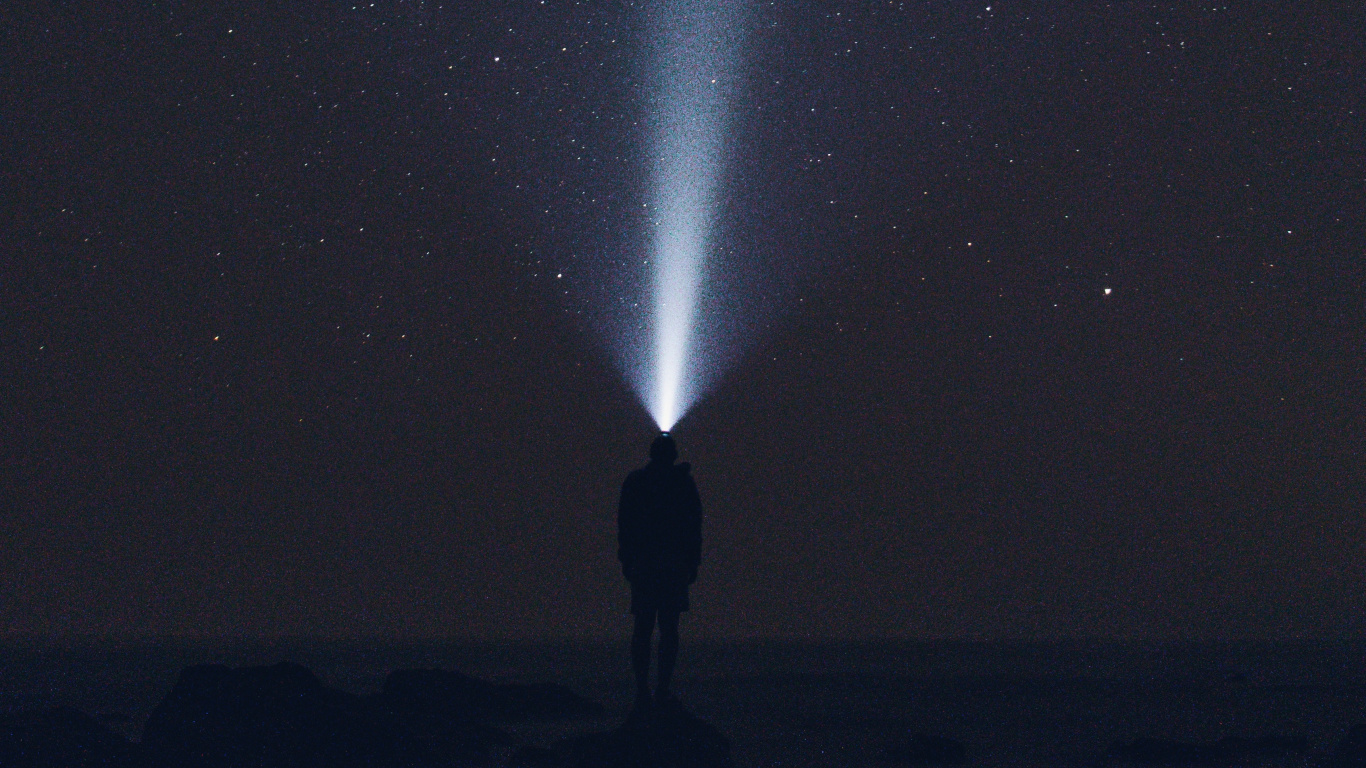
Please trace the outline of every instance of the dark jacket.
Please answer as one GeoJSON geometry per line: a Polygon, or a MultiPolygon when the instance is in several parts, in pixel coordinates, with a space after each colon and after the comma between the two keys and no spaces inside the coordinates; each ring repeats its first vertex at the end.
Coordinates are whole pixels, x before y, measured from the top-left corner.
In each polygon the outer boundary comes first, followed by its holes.
{"type": "Polygon", "coordinates": [[[652,463],[629,474],[622,487],[618,513],[619,559],[628,580],[661,578],[689,582],[695,579],[700,557],[701,535],[701,509],[699,495],[687,463],[671,465],[652,463]]]}

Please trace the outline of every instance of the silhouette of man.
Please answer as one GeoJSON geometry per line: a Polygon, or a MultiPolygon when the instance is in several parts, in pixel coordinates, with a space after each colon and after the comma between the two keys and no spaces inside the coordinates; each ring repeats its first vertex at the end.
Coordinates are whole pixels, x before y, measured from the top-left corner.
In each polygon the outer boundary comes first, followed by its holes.
{"type": "Polygon", "coordinates": [[[701,503],[688,463],[675,464],[677,448],[673,438],[664,432],[651,443],[648,465],[629,474],[622,487],[618,513],[619,557],[625,578],[630,582],[632,593],[631,611],[635,619],[631,653],[637,688],[636,706],[638,712],[648,709],[651,698],[648,681],[652,635],[657,620],[660,634],[655,702],[673,703],[669,687],[677,656],[679,614],[689,608],[688,586],[696,580],[701,546],[701,503]]]}

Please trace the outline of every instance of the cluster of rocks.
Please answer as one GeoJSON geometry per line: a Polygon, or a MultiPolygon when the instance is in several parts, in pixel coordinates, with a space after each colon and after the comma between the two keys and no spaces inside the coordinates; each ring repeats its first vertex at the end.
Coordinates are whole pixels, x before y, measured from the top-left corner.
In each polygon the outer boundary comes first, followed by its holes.
{"type": "MultiPolygon", "coordinates": [[[[326,686],[305,667],[283,662],[272,666],[235,669],[213,665],[188,667],[146,721],[141,742],[129,741],[90,715],[65,707],[0,716],[0,768],[447,768],[504,764],[511,768],[727,768],[732,765],[728,740],[715,728],[676,705],[657,708],[614,729],[581,733],[545,746],[518,746],[498,725],[527,720],[599,718],[604,707],[556,684],[505,685],[437,669],[394,671],[377,694],[359,696],[326,686]]],[[[1330,752],[1312,752],[1305,737],[1225,738],[1213,743],[1197,743],[1145,738],[1113,743],[1104,755],[1110,762],[1158,765],[1242,765],[1296,758],[1300,764],[1335,768],[1366,768],[1366,725],[1356,725],[1330,752]]],[[[890,762],[915,765],[959,765],[968,762],[964,744],[942,736],[912,732],[890,747],[883,756],[890,762]]]]}
{"type": "MultiPolygon", "coordinates": [[[[285,663],[237,669],[214,665],[188,667],[147,720],[141,742],[130,742],[87,714],[63,707],[0,716],[0,768],[441,768],[489,764],[508,754],[514,741],[496,724],[519,720],[600,717],[604,708],[559,685],[499,685],[444,670],[406,670],[390,673],[379,693],[361,697],[327,686],[303,666],[285,663]]],[[[679,708],[612,731],[583,734],[545,748],[525,748],[511,754],[511,764],[584,768],[725,766],[730,763],[728,742],[719,732],[679,708]]]]}
{"type": "Polygon", "coordinates": [[[703,767],[728,768],[732,765],[729,743],[723,735],[713,727],[690,714],[680,706],[664,706],[632,720],[613,730],[578,735],[557,742],[547,749],[525,748],[513,754],[510,768],[676,768],[703,767]]]}

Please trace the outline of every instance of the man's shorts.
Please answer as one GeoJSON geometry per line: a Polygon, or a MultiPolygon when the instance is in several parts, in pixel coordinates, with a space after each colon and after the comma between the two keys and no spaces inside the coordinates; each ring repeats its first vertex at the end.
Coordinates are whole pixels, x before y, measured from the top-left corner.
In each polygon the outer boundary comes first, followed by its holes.
{"type": "Polygon", "coordinates": [[[648,577],[637,579],[631,582],[632,594],[631,613],[638,614],[654,612],[667,613],[680,613],[689,610],[688,585],[685,580],[665,577],[648,577]]]}

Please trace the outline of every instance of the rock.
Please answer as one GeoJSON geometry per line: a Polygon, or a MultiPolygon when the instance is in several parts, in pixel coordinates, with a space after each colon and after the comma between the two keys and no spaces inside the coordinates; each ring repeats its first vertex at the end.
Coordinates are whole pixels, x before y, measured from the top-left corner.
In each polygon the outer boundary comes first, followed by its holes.
{"type": "Polygon", "coordinates": [[[675,704],[653,710],[641,717],[634,717],[625,724],[611,731],[584,734],[557,742],[551,749],[560,759],[558,765],[579,768],[725,768],[732,766],[729,742],[718,730],[675,704]]]}
{"type": "Polygon", "coordinates": [[[64,707],[57,707],[49,710],[18,713],[0,716],[0,766],[7,768],[103,768],[122,764],[130,750],[129,742],[109,730],[95,718],[79,711],[64,707]]]}
{"type": "Polygon", "coordinates": [[[929,765],[960,765],[966,762],[966,754],[964,746],[955,740],[945,737],[920,733],[910,735],[903,743],[894,746],[888,750],[887,759],[900,762],[929,765]]]}
{"type": "Polygon", "coordinates": [[[445,767],[456,763],[487,762],[496,746],[509,746],[513,741],[502,731],[482,723],[444,716],[440,710],[411,709],[399,710],[384,708],[382,699],[373,699],[368,702],[377,718],[388,724],[398,736],[393,752],[396,765],[404,768],[445,767]]]}
{"type": "Polygon", "coordinates": [[[439,670],[403,670],[389,674],[381,693],[362,697],[324,686],[307,668],[283,662],[274,666],[237,669],[213,665],[188,667],[146,723],[138,763],[153,768],[285,768],[385,766],[423,768],[489,760],[495,747],[511,745],[511,739],[486,721],[504,719],[568,717],[601,714],[602,707],[559,685],[497,685],[461,674],[439,670]]]}
{"type": "Polygon", "coordinates": [[[232,669],[211,664],[184,669],[174,687],[147,720],[140,752],[145,765],[169,768],[215,768],[323,765],[341,768],[377,765],[394,753],[399,734],[393,727],[367,710],[360,698],[323,685],[309,670],[295,664],[281,663],[273,666],[232,669]]]}
{"type": "Polygon", "coordinates": [[[460,673],[434,669],[396,670],[387,676],[380,694],[375,700],[394,712],[425,712],[465,721],[490,718],[498,703],[494,685],[460,673]]]}
{"type": "Polygon", "coordinates": [[[499,719],[565,719],[599,717],[605,713],[605,709],[601,704],[580,696],[568,688],[557,684],[534,683],[530,684],[507,684],[495,686],[501,698],[499,719]]]}
{"type": "Polygon", "coordinates": [[[470,721],[573,718],[599,716],[605,711],[600,704],[579,696],[564,686],[549,684],[514,685],[510,684],[494,684],[458,673],[436,669],[395,670],[386,679],[382,694],[387,706],[399,710],[418,709],[470,721]]]}
{"type": "Polygon", "coordinates": [[[447,768],[448,766],[488,762],[495,746],[505,747],[511,744],[511,739],[501,731],[484,725],[458,722],[443,722],[433,718],[404,724],[394,748],[394,765],[404,768],[447,768]]]}
{"type": "Polygon", "coordinates": [[[1193,743],[1149,738],[1138,738],[1129,742],[1116,742],[1107,751],[1107,756],[1117,759],[1160,764],[1212,764],[1226,762],[1240,757],[1285,755],[1292,753],[1305,754],[1308,750],[1307,738],[1300,736],[1265,736],[1255,738],[1225,737],[1212,744],[1193,743]]]}

